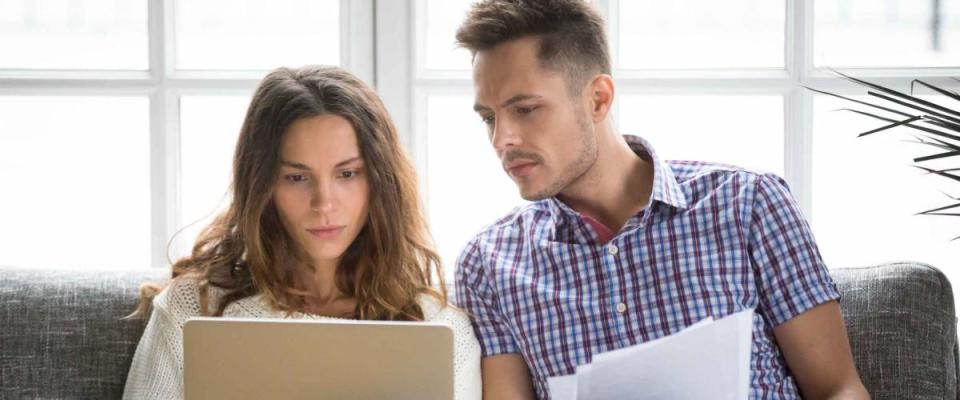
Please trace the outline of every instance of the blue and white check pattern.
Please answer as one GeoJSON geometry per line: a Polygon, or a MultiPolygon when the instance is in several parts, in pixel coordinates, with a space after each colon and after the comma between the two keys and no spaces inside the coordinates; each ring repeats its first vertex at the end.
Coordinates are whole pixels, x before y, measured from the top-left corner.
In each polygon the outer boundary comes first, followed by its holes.
{"type": "Polygon", "coordinates": [[[651,206],[632,217],[608,243],[601,243],[596,232],[574,211],[555,198],[534,202],[517,209],[484,230],[469,242],[459,258],[456,274],[456,296],[458,304],[471,314],[484,356],[520,352],[530,368],[538,398],[548,398],[546,377],[575,373],[575,366],[590,362],[594,355],[666,336],[707,317],[721,317],[749,308],[755,308],[751,370],[751,399],[799,399],[797,388],[775,341],[772,328],[819,304],[840,298],[839,294],[823,263],[809,227],[781,178],[771,174],[760,174],[725,165],[699,162],[661,161],[647,141],[635,136],[624,136],[635,152],[655,166],[651,206]]]}

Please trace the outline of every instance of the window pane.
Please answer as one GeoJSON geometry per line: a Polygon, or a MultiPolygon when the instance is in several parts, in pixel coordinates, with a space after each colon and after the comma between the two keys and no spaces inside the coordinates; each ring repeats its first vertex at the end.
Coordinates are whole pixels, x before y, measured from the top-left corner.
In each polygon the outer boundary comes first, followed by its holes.
{"type": "Polygon", "coordinates": [[[201,230],[207,226],[219,212],[225,210],[232,198],[229,187],[231,180],[233,156],[236,143],[250,99],[248,96],[185,96],[180,99],[181,115],[181,210],[180,227],[185,229],[176,237],[177,243],[176,248],[181,252],[175,256],[184,256],[188,254],[201,230]]]}
{"type": "Polygon", "coordinates": [[[815,2],[815,64],[819,66],[842,67],[918,67],[957,66],[960,59],[960,0],[919,1],[913,0],[832,0],[815,2]]]}
{"type": "Polygon", "coordinates": [[[783,175],[784,161],[783,103],[781,96],[646,96],[629,95],[621,97],[618,113],[620,133],[639,135],[650,141],[661,158],[720,162],[783,175]]]}
{"type": "MultiPolygon", "coordinates": [[[[951,243],[950,239],[960,235],[960,217],[912,215],[918,212],[955,203],[940,191],[956,196],[960,195],[960,185],[943,178],[925,174],[911,166],[913,158],[939,152],[931,147],[906,142],[916,131],[905,127],[861,138],[855,137],[860,133],[882,126],[882,122],[848,112],[832,111],[844,107],[851,107],[851,103],[819,95],[814,101],[813,227],[824,259],[830,267],[845,267],[906,260],[927,262],[943,270],[954,284],[960,281],[956,263],[960,256],[960,240],[951,243]]],[[[960,161],[955,157],[940,163],[923,163],[932,168],[960,165],[960,161]]]]}
{"type": "Polygon", "coordinates": [[[0,201],[0,240],[3,250],[0,254],[0,264],[26,268],[93,269],[116,269],[149,268],[151,259],[150,232],[151,210],[148,99],[139,97],[22,97],[2,96],[0,101],[0,186],[4,189],[0,201]]]}
{"type": "Polygon", "coordinates": [[[176,1],[177,53],[176,68],[192,70],[271,70],[280,66],[300,66],[308,64],[321,64],[336,65],[340,63],[340,23],[339,0],[285,0],[281,2],[261,0],[208,0],[204,1],[176,1]]]}
{"type": "Polygon", "coordinates": [[[148,66],[147,1],[75,0],[0,0],[0,68],[11,69],[89,69],[96,70],[113,69],[146,70],[148,66]]]}
{"type": "Polygon", "coordinates": [[[627,69],[687,69],[710,68],[780,68],[784,67],[785,15],[785,0],[748,0],[726,1],[678,0],[671,1],[653,0],[619,0],[619,67],[627,69]]]}
{"type": "Polygon", "coordinates": [[[481,229],[495,221],[523,202],[516,187],[500,166],[500,162],[487,138],[486,129],[472,110],[474,100],[468,96],[429,96],[427,104],[427,169],[426,173],[427,197],[432,233],[440,251],[448,277],[452,277],[457,257],[468,240],[481,229]]]}
{"type": "Polygon", "coordinates": [[[425,2],[426,13],[425,30],[425,37],[419,39],[419,43],[425,43],[426,55],[425,68],[435,70],[469,70],[471,66],[471,57],[468,50],[456,47],[455,32],[465,17],[472,0],[420,0],[425,2]]]}

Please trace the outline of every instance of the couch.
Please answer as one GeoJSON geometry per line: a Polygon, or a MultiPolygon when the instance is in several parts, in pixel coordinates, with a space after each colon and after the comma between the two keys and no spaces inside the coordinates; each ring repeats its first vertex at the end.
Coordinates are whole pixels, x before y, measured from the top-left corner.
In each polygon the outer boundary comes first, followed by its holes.
{"type": "MultiPolygon", "coordinates": [[[[145,280],[160,281],[166,277],[165,271],[111,272],[32,270],[0,267],[0,398],[75,398],[108,399],[121,397],[128,367],[144,326],[143,320],[121,320],[136,306],[138,285],[145,280]]],[[[831,272],[843,296],[841,303],[854,356],[863,381],[874,399],[958,399],[957,325],[951,286],[943,274],[931,266],[913,263],[891,263],[861,268],[835,269],[831,272]]]]}

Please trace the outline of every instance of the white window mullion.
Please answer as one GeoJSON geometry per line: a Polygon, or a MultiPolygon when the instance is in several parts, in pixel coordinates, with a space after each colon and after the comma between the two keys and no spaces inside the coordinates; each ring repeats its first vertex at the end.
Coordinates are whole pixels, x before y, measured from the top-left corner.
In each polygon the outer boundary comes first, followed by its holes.
{"type": "Polygon", "coordinates": [[[416,152],[416,135],[412,123],[414,113],[412,88],[413,84],[413,60],[411,56],[413,49],[413,14],[411,10],[414,5],[414,0],[375,0],[375,53],[376,65],[375,76],[376,88],[392,117],[402,141],[415,159],[419,159],[420,155],[416,152]]]}
{"type": "Polygon", "coordinates": [[[340,44],[342,66],[370,85],[375,85],[376,81],[375,72],[374,47],[374,0],[340,0],[341,21],[340,44]]]}
{"type": "Polygon", "coordinates": [[[786,39],[785,66],[794,86],[784,97],[784,163],[785,179],[788,183],[796,200],[808,219],[812,219],[812,208],[813,128],[812,95],[804,88],[800,86],[808,81],[813,69],[813,31],[814,5],[812,0],[787,1],[786,18],[786,39]]]}
{"type": "MultiPolygon", "coordinates": [[[[179,133],[177,97],[167,88],[169,78],[173,71],[173,54],[174,28],[172,19],[173,11],[173,0],[155,0],[149,2],[148,13],[150,73],[155,85],[150,97],[151,211],[151,252],[152,268],[165,268],[169,266],[168,253],[169,240],[179,222],[179,133]]],[[[177,249],[171,249],[175,255],[177,249]]]]}

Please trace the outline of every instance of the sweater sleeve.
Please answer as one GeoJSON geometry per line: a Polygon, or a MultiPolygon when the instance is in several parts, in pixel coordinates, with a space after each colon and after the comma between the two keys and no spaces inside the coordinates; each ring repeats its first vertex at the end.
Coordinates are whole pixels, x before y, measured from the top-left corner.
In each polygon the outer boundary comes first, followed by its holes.
{"type": "Polygon", "coordinates": [[[482,394],[480,360],[480,348],[478,340],[475,335],[469,318],[461,311],[450,308],[446,311],[452,313],[451,324],[454,330],[455,359],[454,374],[455,400],[479,400],[482,394]]]}
{"type": "Polygon", "coordinates": [[[124,392],[123,399],[180,399],[184,398],[183,383],[183,326],[189,319],[200,315],[198,280],[185,276],[174,280],[159,294],[153,299],[153,311],[136,350],[128,376],[124,392]]]}
{"type": "Polygon", "coordinates": [[[123,399],[183,399],[182,357],[182,329],[170,316],[164,308],[155,306],[143,335],[137,347],[124,389],[123,399]]]}
{"type": "Polygon", "coordinates": [[[451,306],[440,308],[436,301],[424,301],[426,320],[436,323],[440,323],[448,326],[453,330],[454,338],[454,400],[480,400],[482,393],[480,362],[480,346],[471,324],[469,317],[463,311],[451,306]]]}

